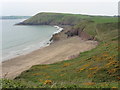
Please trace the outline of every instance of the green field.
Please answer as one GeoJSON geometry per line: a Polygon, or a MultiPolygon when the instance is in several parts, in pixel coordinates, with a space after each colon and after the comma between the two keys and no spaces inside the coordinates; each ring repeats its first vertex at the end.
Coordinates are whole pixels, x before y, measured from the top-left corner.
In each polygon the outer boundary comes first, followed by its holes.
{"type": "Polygon", "coordinates": [[[42,24],[47,25],[75,25],[79,23],[84,20],[89,21],[96,23],[105,23],[118,22],[118,17],[108,16],[94,16],[90,15],[92,16],[88,15],[74,14],[57,13],[39,13],[34,16],[28,19],[21,23],[23,24],[38,25],[44,25],[42,24]]]}
{"type": "Polygon", "coordinates": [[[120,79],[119,74],[118,72],[120,68],[118,64],[119,63],[118,58],[118,52],[120,47],[118,47],[118,37],[119,39],[118,30],[118,21],[117,17],[99,16],[79,15],[69,14],[71,15],[66,14],[42,13],[43,14],[38,14],[27,20],[24,22],[28,23],[28,21],[37,23],[46,24],[44,23],[51,24],[50,20],[51,20],[52,16],[57,16],[52,19],[55,20],[53,19],[57,20],[52,24],[56,23],[57,24],[62,22],[60,21],[63,20],[62,23],[70,25],[69,23],[73,22],[72,23],[72,26],[74,29],[79,28],[85,26],[85,32],[95,37],[96,37],[97,41],[99,41],[99,45],[95,48],[90,51],[80,53],[79,57],[76,58],[71,60],[63,61],[57,63],[45,65],[36,65],[30,68],[29,70],[25,71],[20,75],[13,80],[11,80],[3,79],[3,88],[23,88],[27,87],[32,88],[118,88],[118,82],[120,79]],[[44,17],[44,14],[46,18],[43,21],[41,17],[44,17]],[[74,21],[71,19],[75,17],[74,21]],[[63,19],[60,20],[61,16],[63,19]],[[66,20],[65,16],[66,17],[68,18],[66,20]],[[47,17],[50,16],[51,16],[51,17],[47,17]],[[46,21],[48,20],[49,22],[46,21]]]}

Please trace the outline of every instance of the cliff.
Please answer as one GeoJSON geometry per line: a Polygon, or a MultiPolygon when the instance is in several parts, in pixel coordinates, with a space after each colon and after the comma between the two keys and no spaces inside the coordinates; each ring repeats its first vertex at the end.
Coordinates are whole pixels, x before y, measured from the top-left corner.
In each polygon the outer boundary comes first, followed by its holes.
{"type": "MultiPolygon", "coordinates": [[[[61,32],[57,34],[53,35],[53,38],[52,36],[51,40],[56,41],[68,38],[74,36],[78,36],[85,40],[99,40],[103,39],[100,37],[106,36],[104,35],[108,33],[101,33],[101,35],[97,35],[101,32],[99,28],[102,28],[98,26],[104,26],[106,29],[105,25],[113,25],[113,27],[117,27],[118,17],[102,16],[92,16],[88,15],[74,14],[57,13],[39,13],[26,20],[17,24],[18,25],[50,25],[54,26],[52,25],[57,25],[64,28],[65,29],[61,32]]],[[[111,27],[110,30],[112,29],[113,30],[111,27]]],[[[116,34],[116,31],[115,32],[116,34]]]]}

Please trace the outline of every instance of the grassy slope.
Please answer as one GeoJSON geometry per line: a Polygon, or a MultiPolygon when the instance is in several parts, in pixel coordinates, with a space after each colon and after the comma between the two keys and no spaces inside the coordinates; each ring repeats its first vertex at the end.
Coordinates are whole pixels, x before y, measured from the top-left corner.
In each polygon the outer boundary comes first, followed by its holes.
{"type": "Polygon", "coordinates": [[[79,57],[68,61],[64,61],[53,64],[47,65],[38,65],[34,66],[30,69],[24,72],[18,77],[15,80],[7,82],[8,85],[6,85],[6,82],[4,82],[5,84],[2,85],[5,87],[42,87],[40,88],[48,87],[52,87],[54,88],[59,87],[70,88],[74,87],[89,88],[101,88],[99,87],[105,88],[118,87],[118,82],[117,82],[120,78],[118,75],[118,70],[119,68],[117,58],[118,53],[118,49],[117,42],[115,41],[109,41],[111,42],[103,43],[99,44],[99,46],[93,50],[82,53],[81,53],[79,57]],[[50,84],[49,86],[49,81],[47,80],[51,80],[52,81],[52,85],[50,84]],[[47,81],[48,83],[48,84],[46,83],[47,81]],[[11,83],[12,81],[12,85],[11,83]],[[19,82],[21,83],[18,83],[19,82]]]}
{"type": "Polygon", "coordinates": [[[104,23],[108,22],[106,23],[111,22],[117,22],[118,18],[117,17],[113,17],[101,16],[91,16],[87,15],[75,14],[71,14],[57,13],[39,13],[34,16],[28,19],[23,22],[25,24],[39,24],[37,25],[45,24],[58,25],[63,24],[61,25],[66,25],[71,24],[69,25],[74,25],[84,20],[96,22],[94,23],[104,23]]]}
{"type": "Polygon", "coordinates": [[[76,23],[78,24],[74,26],[74,28],[78,28],[82,26],[82,25],[86,25],[86,27],[85,31],[94,36],[100,41],[100,44],[94,49],[93,50],[82,53],[81,53],[79,57],[71,60],[59,62],[54,64],[46,65],[38,65],[34,66],[30,69],[24,72],[18,77],[14,80],[9,81],[5,80],[3,87],[17,87],[19,86],[18,82],[17,84],[9,84],[9,82],[13,82],[12,83],[16,82],[16,81],[21,83],[25,85],[22,86],[29,87],[50,87],[52,88],[57,87],[73,88],[77,87],[86,88],[93,88],[97,87],[98,88],[100,87],[105,88],[118,87],[118,81],[120,78],[119,76],[118,78],[118,72],[119,68],[118,63],[118,43],[117,41],[118,37],[118,33],[117,22],[116,24],[117,20],[116,17],[102,17],[98,16],[98,17],[79,15],[75,15],[73,16],[80,17],[83,19],[91,19],[88,21],[93,21],[95,22],[76,23]],[[7,85],[6,83],[7,81],[7,85]]]}

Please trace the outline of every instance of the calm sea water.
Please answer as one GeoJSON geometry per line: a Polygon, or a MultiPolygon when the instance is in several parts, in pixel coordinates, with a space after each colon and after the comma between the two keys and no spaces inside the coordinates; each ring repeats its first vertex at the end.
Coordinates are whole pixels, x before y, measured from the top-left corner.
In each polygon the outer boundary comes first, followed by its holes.
{"type": "Polygon", "coordinates": [[[37,49],[44,46],[47,46],[51,37],[53,33],[58,31],[59,30],[54,27],[50,26],[43,26],[45,25],[40,26],[36,25],[32,26],[28,25],[13,25],[23,20],[19,19],[15,20],[10,20],[11,19],[7,20],[2,20],[2,40],[0,40],[0,43],[2,43],[2,48],[0,45],[0,51],[2,51],[2,60],[6,60],[17,56],[19,55],[28,53],[37,49]]]}

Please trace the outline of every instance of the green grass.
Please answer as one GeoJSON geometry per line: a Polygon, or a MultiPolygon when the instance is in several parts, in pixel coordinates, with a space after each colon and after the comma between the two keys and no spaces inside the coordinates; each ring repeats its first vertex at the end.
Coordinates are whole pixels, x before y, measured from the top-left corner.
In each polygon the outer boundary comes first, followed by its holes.
{"type": "Polygon", "coordinates": [[[118,17],[110,17],[105,16],[101,17],[94,17],[91,19],[97,23],[105,23],[118,22],[118,17]]]}
{"type": "MultiPolygon", "coordinates": [[[[8,81],[10,80],[3,79],[3,87],[5,88],[20,87],[39,88],[118,88],[118,82],[120,79],[118,72],[120,68],[118,64],[118,47],[118,25],[116,17],[95,16],[79,15],[73,15],[72,17],[76,17],[74,24],[79,17],[81,17],[80,22],[74,25],[73,27],[74,29],[79,28],[86,26],[85,31],[86,32],[95,37],[96,37],[99,42],[99,45],[95,48],[89,51],[84,52],[80,53],[79,57],[75,58],[75,59],[58,62],[53,64],[43,65],[38,65],[32,66],[29,70],[25,71],[20,75],[13,80],[8,81]]],[[[69,23],[68,21],[70,20],[71,15],[68,16],[68,14],[60,14],[58,18],[58,14],[54,14],[50,13],[51,14],[46,15],[46,17],[50,16],[49,19],[50,21],[52,17],[54,21],[54,18],[51,16],[53,15],[57,17],[57,19],[54,23],[59,22],[60,24],[59,18],[64,17],[68,18],[67,19],[62,19],[63,23],[69,23]]],[[[45,13],[41,14],[37,14],[36,16],[34,16],[36,19],[39,18],[39,15],[43,15],[41,16],[43,17],[45,13]]],[[[47,19],[43,20],[47,23],[47,19]]]]}
{"type": "Polygon", "coordinates": [[[97,40],[102,41],[110,41],[111,40],[119,37],[118,32],[118,23],[116,22],[109,23],[111,22],[107,23],[96,23],[88,21],[84,21],[80,23],[78,23],[78,24],[74,26],[74,29],[78,28],[77,29],[84,27],[85,27],[84,31],[88,33],[90,35],[96,38],[97,40]]]}
{"type": "Polygon", "coordinates": [[[77,14],[73,14],[59,13],[39,13],[34,16],[28,19],[23,22],[22,23],[22,24],[26,24],[39,25],[44,25],[42,24],[47,25],[76,25],[78,23],[82,22],[84,20],[88,21],[92,21],[96,23],[107,23],[118,22],[118,17],[106,16],[93,16],[87,15],[77,14]]]}
{"type": "Polygon", "coordinates": [[[52,64],[46,65],[36,65],[32,67],[28,70],[24,72],[13,81],[16,82],[25,82],[21,84],[25,85],[26,83],[26,87],[33,87],[33,86],[37,88],[48,88],[46,87],[52,88],[56,88],[54,87],[61,88],[76,88],[74,87],[79,88],[107,88],[118,87],[118,78],[119,80],[118,72],[119,68],[118,63],[118,50],[117,41],[112,41],[110,42],[98,44],[100,45],[96,47],[96,48],[90,51],[84,52],[80,54],[80,56],[74,59],[60,62],[52,64]],[[51,80],[51,84],[45,84],[46,79],[47,80],[51,80]]]}

